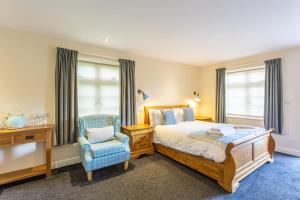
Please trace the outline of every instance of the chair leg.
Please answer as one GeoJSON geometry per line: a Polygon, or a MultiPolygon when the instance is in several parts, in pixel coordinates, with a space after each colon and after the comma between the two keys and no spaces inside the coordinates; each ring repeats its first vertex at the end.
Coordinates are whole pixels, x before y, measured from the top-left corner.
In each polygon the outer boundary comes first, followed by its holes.
{"type": "Polygon", "coordinates": [[[87,172],[87,177],[88,181],[92,181],[92,171],[88,171],[90,172],[87,172]]]}
{"type": "Polygon", "coordinates": [[[128,168],[129,161],[127,159],[124,163],[124,169],[127,170],[128,168]]]}

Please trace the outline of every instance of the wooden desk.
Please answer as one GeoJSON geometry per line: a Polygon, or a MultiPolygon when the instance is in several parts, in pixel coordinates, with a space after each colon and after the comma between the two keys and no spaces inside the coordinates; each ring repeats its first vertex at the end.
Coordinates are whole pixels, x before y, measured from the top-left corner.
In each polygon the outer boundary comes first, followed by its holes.
{"type": "Polygon", "coordinates": [[[45,147],[46,163],[42,165],[37,166],[16,171],[0,174],[0,185],[19,180],[39,175],[46,174],[47,177],[51,176],[51,153],[52,141],[51,136],[52,138],[53,125],[49,124],[50,125],[46,125],[34,127],[28,127],[20,129],[0,129],[0,148],[10,146],[17,144],[22,144],[34,142],[45,142],[45,147]]]}

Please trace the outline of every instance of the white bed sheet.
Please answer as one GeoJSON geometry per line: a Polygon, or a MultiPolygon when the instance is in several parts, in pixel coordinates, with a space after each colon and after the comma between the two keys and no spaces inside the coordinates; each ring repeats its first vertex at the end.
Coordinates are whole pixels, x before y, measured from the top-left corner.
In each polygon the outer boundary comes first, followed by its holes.
{"type": "Polygon", "coordinates": [[[214,160],[216,162],[223,162],[226,158],[225,150],[219,145],[205,141],[194,139],[188,136],[189,134],[194,132],[207,130],[213,128],[217,128],[221,129],[223,134],[226,135],[234,134],[233,127],[232,125],[223,124],[215,123],[200,121],[190,121],[186,122],[180,122],[176,124],[172,125],[157,125],[154,131],[153,142],[184,152],[199,156],[202,156],[208,159],[214,160]]]}

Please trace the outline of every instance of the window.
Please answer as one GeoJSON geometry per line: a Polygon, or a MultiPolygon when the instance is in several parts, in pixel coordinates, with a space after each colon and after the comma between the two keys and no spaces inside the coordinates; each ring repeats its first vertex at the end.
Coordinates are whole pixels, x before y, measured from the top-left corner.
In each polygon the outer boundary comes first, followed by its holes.
{"type": "Polygon", "coordinates": [[[78,65],[78,108],[79,116],[94,114],[119,114],[119,94],[120,90],[119,81],[119,67],[110,65],[84,61],[79,60],[78,65]]]}
{"type": "Polygon", "coordinates": [[[227,115],[239,116],[254,117],[259,118],[263,117],[264,113],[264,93],[265,77],[265,73],[264,66],[259,66],[254,69],[250,69],[241,71],[230,71],[226,73],[226,105],[227,115]]]}

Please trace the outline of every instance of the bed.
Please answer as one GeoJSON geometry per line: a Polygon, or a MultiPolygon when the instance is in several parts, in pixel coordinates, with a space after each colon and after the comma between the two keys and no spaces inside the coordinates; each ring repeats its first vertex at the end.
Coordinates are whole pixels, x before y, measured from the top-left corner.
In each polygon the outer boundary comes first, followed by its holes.
{"type": "MultiPolygon", "coordinates": [[[[166,143],[160,141],[159,136],[154,135],[154,145],[155,151],[160,153],[177,161],[178,162],[206,175],[207,176],[217,181],[219,185],[229,192],[234,192],[239,186],[240,181],[252,172],[267,162],[273,163],[273,155],[275,148],[275,143],[272,135],[274,129],[269,130],[257,131],[257,133],[246,136],[228,143],[225,147],[222,155],[221,151],[217,148],[213,151],[211,151],[213,155],[196,155],[188,150],[181,149],[168,144],[168,141],[164,140],[166,143]]],[[[149,115],[149,110],[155,110],[179,108],[185,108],[190,107],[187,105],[175,105],[171,106],[144,106],[144,124],[150,124],[149,115]]],[[[172,129],[168,128],[158,127],[155,130],[165,134],[172,130],[179,129],[179,127],[187,127],[192,130],[192,126],[213,126],[218,125],[208,122],[194,122],[194,125],[190,124],[179,124],[172,129]]],[[[207,148],[212,148],[212,145],[207,145],[207,148]]],[[[196,148],[202,145],[197,143],[196,148]]],[[[183,141],[180,137],[179,139],[183,141]]]]}

